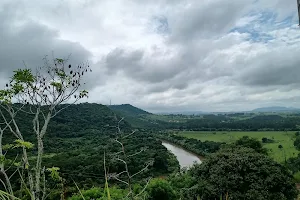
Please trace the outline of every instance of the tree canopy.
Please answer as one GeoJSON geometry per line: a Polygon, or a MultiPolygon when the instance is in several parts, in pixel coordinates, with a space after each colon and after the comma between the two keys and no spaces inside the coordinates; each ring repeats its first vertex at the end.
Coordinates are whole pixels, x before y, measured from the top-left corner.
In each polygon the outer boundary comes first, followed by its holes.
{"type": "Polygon", "coordinates": [[[194,180],[193,182],[194,188],[192,191],[203,199],[212,200],[228,195],[230,199],[265,200],[271,200],[275,199],[280,200],[292,200],[296,198],[297,194],[297,190],[294,183],[293,178],[289,171],[283,166],[275,162],[267,156],[257,152],[252,149],[238,146],[224,148],[208,157],[202,164],[193,166],[190,172],[194,180]]]}

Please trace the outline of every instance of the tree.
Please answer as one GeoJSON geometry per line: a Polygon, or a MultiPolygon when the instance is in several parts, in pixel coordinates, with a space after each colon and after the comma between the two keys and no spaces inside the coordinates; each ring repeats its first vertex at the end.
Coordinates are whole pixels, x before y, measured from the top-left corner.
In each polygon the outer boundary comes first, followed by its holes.
{"type": "MultiPolygon", "coordinates": [[[[51,62],[45,57],[45,65],[36,69],[34,73],[29,69],[19,69],[15,71],[10,81],[3,90],[0,90],[0,116],[3,122],[0,128],[0,154],[1,158],[6,159],[2,151],[4,147],[2,143],[3,133],[10,132],[16,138],[15,143],[6,145],[7,149],[22,148],[22,157],[19,161],[19,167],[15,170],[19,172],[23,188],[29,186],[29,192],[32,200],[45,199],[46,193],[46,185],[45,176],[46,170],[42,164],[42,160],[44,149],[43,139],[47,131],[50,120],[71,104],[64,106],[63,104],[70,101],[75,103],[89,94],[86,90],[80,90],[82,82],[82,78],[86,72],[90,72],[89,65],[85,64],[81,64],[76,67],[67,64],[68,60],[58,58],[54,58],[51,62]],[[28,149],[33,148],[33,144],[25,140],[23,133],[17,120],[17,115],[21,112],[25,113],[32,118],[32,126],[36,139],[37,153],[35,163],[29,160],[28,149]],[[23,173],[26,176],[24,181],[23,173]],[[28,186],[25,181],[28,180],[28,186]]],[[[8,187],[7,192],[13,196],[13,193],[9,179],[5,178],[5,188],[8,187]]],[[[0,166],[3,176],[7,176],[3,161],[0,166]]]]}
{"type": "Polygon", "coordinates": [[[262,139],[262,143],[273,143],[274,141],[274,140],[264,137],[262,139]]]}
{"type": "Polygon", "coordinates": [[[298,136],[297,135],[295,142],[294,140],[294,145],[296,148],[296,149],[300,150],[300,137],[298,136]]]}
{"type": "Polygon", "coordinates": [[[277,163],[265,155],[256,152],[252,149],[241,147],[229,147],[221,150],[205,159],[203,163],[199,165],[195,165],[190,171],[191,175],[194,179],[194,188],[191,192],[197,193],[201,198],[209,200],[218,199],[222,196],[228,195],[230,199],[239,199],[254,200],[263,199],[292,200],[296,198],[298,193],[291,174],[285,167],[277,163]]]}
{"type": "Polygon", "coordinates": [[[236,145],[245,147],[253,149],[257,152],[260,153],[265,154],[269,153],[267,151],[267,149],[263,148],[262,143],[258,140],[254,138],[250,138],[249,136],[243,136],[242,138],[238,139],[235,143],[236,145]]]}
{"type": "Polygon", "coordinates": [[[165,180],[164,180],[157,178],[151,180],[147,188],[146,189],[148,200],[175,200],[176,198],[175,192],[171,186],[170,183],[165,180]]]}
{"type": "MultiPolygon", "coordinates": [[[[142,169],[138,170],[134,173],[132,174],[129,169],[129,160],[134,158],[145,151],[146,149],[141,147],[140,151],[136,152],[132,154],[128,154],[128,152],[124,145],[125,143],[126,138],[127,138],[135,134],[135,131],[133,131],[129,134],[122,134],[121,127],[120,129],[120,124],[124,119],[123,117],[118,123],[116,127],[117,132],[116,134],[116,138],[113,140],[118,144],[119,144],[120,149],[121,150],[116,153],[113,154],[112,160],[123,164],[125,170],[119,173],[115,173],[107,174],[107,169],[105,162],[104,163],[105,174],[106,182],[108,185],[107,181],[110,177],[126,185],[128,190],[128,194],[126,196],[127,198],[132,200],[139,199],[141,195],[142,195],[149,183],[151,179],[152,178],[148,178],[144,187],[141,192],[137,193],[139,194],[134,194],[134,191],[133,178],[146,171],[150,168],[149,167],[153,165],[153,160],[147,161],[143,167],[142,169]]],[[[105,154],[104,156],[104,162],[105,160],[105,154]]]]}

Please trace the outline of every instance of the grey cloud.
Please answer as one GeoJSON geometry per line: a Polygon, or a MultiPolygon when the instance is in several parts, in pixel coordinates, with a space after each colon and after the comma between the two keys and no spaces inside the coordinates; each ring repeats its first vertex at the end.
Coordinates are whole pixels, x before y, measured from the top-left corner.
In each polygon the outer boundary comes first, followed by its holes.
{"type": "Polygon", "coordinates": [[[133,51],[129,51],[124,49],[116,49],[111,52],[104,58],[106,66],[105,66],[109,74],[115,73],[118,71],[122,71],[129,77],[136,80],[151,83],[163,82],[164,81],[170,79],[182,70],[183,70],[185,66],[180,64],[183,63],[178,58],[174,58],[167,60],[155,60],[155,58],[150,58],[144,57],[144,52],[140,50],[133,51]]]}
{"type": "MultiPolygon", "coordinates": [[[[230,30],[239,18],[241,16],[245,13],[245,9],[249,7],[243,1],[237,0],[226,1],[220,0],[213,1],[189,1],[193,3],[188,6],[183,7],[176,12],[175,12],[173,17],[170,17],[169,22],[172,34],[169,39],[174,42],[185,42],[193,40],[197,38],[204,37],[210,38],[216,36],[218,36],[230,30]]],[[[248,2],[250,6],[252,2],[248,2]]]]}
{"type": "Polygon", "coordinates": [[[153,84],[149,86],[149,92],[160,92],[164,89],[166,90],[171,88],[180,89],[185,89],[191,82],[195,81],[203,82],[223,77],[233,76],[235,70],[231,63],[228,62],[227,54],[223,53],[223,51],[233,46],[238,42],[242,42],[241,38],[245,38],[244,34],[231,34],[223,38],[216,40],[209,40],[205,39],[193,44],[189,44],[184,47],[180,46],[176,48],[177,53],[174,52],[172,56],[163,52],[156,48],[152,48],[153,52],[151,53],[147,53],[141,49],[137,50],[115,49],[109,53],[103,58],[108,75],[114,74],[118,71],[123,71],[127,77],[140,82],[153,84]]]}
{"type": "MultiPolygon", "coordinates": [[[[293,93],[295,88],[299,88],[300,78],[298,77],[300,66],[299,51],[297,45],[288,47],[285,43],[276,46],[270,43],[260,44],[250,42],[250,34],[234,33],[229,33],[241,17],[247,15],[252,6],[260,11],[270,9],[285,16],[291,15],[292,6],[296,6],[292,0],[262,0],[246,2],[239,0],[228,1],[224,0],[187,0],[151,0],[145,1],[131,0],[126,4],[122,1],[102,1],[88,0],[84,3],[67,0],[62,3],[57,0],[46,3],[36,0],[27,4],[24,0],[17,0],[23,4],[9,3],[5,7],[0,5],[0,70],[0,85],[12,70],[23,66],[23,59],[28,66],[36,67],[44,63],[42,59],[47,53],[50,57],[53,50],[56,57],[65,57],[72,53],[71,61],[75,64],[90,59],[93,55],[80,44],[72,41],[79,41],[94,52],[94,72],[87,77],[88,82],[87,87],[93,89],[93,101],[103,98],[113,98],[130,103],[138,102],[142,108],[161,109],[204,110],[228,108],[242,108],[247,104],[257,105],[261,103],[260,96],[268,103],[277,102],[292,102],[292,100],[285,100],[280,96],[289,93],[293,93]],[[113,15],[109,13],[111,8],[117,11],[113,15]],[[274,99],[268,100],[270,94],[274,99]],[[250,45],[254,50],[249,50],[250,45]],[[249,60],[250,55],[254,57],[249,60]]],[[[283,38],[293,44],[289,37],[278,36],[278,40],[283,38]]],[[[298,35],[287,31],[285,35],[298,35]]]]}
{"type": "Polygon", "coordinates": [[[70,63],[76,65],[89,60],[92,54],[81,45],[78,43],[65,40],[59,39],[59,32],[44,25],[25,17],[25,13],[21,11],[17,5],[16,8],[14,3],[3,5],[2,10],[0,8],[0,58],[1,62],[0,67],[1,76],[8,77],[14,69],[24,68],[23,60],[27,67],[34,69],[44,64],[43,58],[47,55],[51,60],[53,52],[54,57],[62,58],[66,58],[71,54],[70,63]],[[22,20],[19,16],[23,14],[22,20]]]}
{"type": "Polygon", "coordinates": [[[259,86],[265,86],[263,87],[275,85],[280,86],[278,85],[283,85],[300,84],[300,60],[299,56],[298,56],[300,52],[297,46],[294,48],[283,48],[272,50],[266,53],[257,56],[245,66],[246,70],[243,71],[239,78],[240,82],[246,85],[259,86]]]}

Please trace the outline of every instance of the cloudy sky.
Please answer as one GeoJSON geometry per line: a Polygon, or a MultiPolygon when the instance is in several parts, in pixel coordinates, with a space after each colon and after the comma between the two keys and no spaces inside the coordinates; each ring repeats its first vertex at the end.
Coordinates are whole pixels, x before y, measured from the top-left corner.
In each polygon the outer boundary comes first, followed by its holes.
{"type": "Polygon", "coordinates": [[[129,103],[152,112],[189,110],[216,111],[232,111],[249,110],[257,107],[272,106],[300,107],[300,30],[298,26],[296,0],[252,0],[248,1],[236,0],[95,0],[53,0],[49,1],[33,0],[0,0],[0,84],[3,85],[14,69],[23,67],[23,61],[29,66],[35,67],[43,64],[43,57],[54,52],[56,57],[67,57],[70,53],[72,63],[87,61],[92,62],[93,73],[89,75],[87,87],[90,92],[89,102],[109,104],[111,98],[112,104],[129,103]]]}

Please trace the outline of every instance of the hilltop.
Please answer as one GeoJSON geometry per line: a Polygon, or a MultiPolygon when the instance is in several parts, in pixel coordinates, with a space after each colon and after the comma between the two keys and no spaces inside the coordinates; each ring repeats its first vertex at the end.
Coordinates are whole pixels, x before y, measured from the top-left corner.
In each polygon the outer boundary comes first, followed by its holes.
{"type": "Polygon", "coordinates": [[[300,111],[300,109],[291,107],[286,107],[275,106],[271,107],[265,107],[257,108],[251,111],[254,112],[293,112],[300,111]]]}
{"type": "Polygon", "coordinates": [[[111,110],[122,113],[123,114],[129,116],[145,115],[152,114],[146,111],[131,105],[132,104],[122,104],[120,105],[110,105],[108,106],[111,110]]]}
{"type": "Polygon", "coordinates": [[[136,107],[129,104],[124,104],[120,105],[109,105],[108,108],[109,108],[114,112],[125,119],[126,121],[130,123],[132,127],[137,128],[153,128],[153,124],[155,123],[152,119],[152,118],[150,117],[155,116],[151,113],[136,107]]]}

